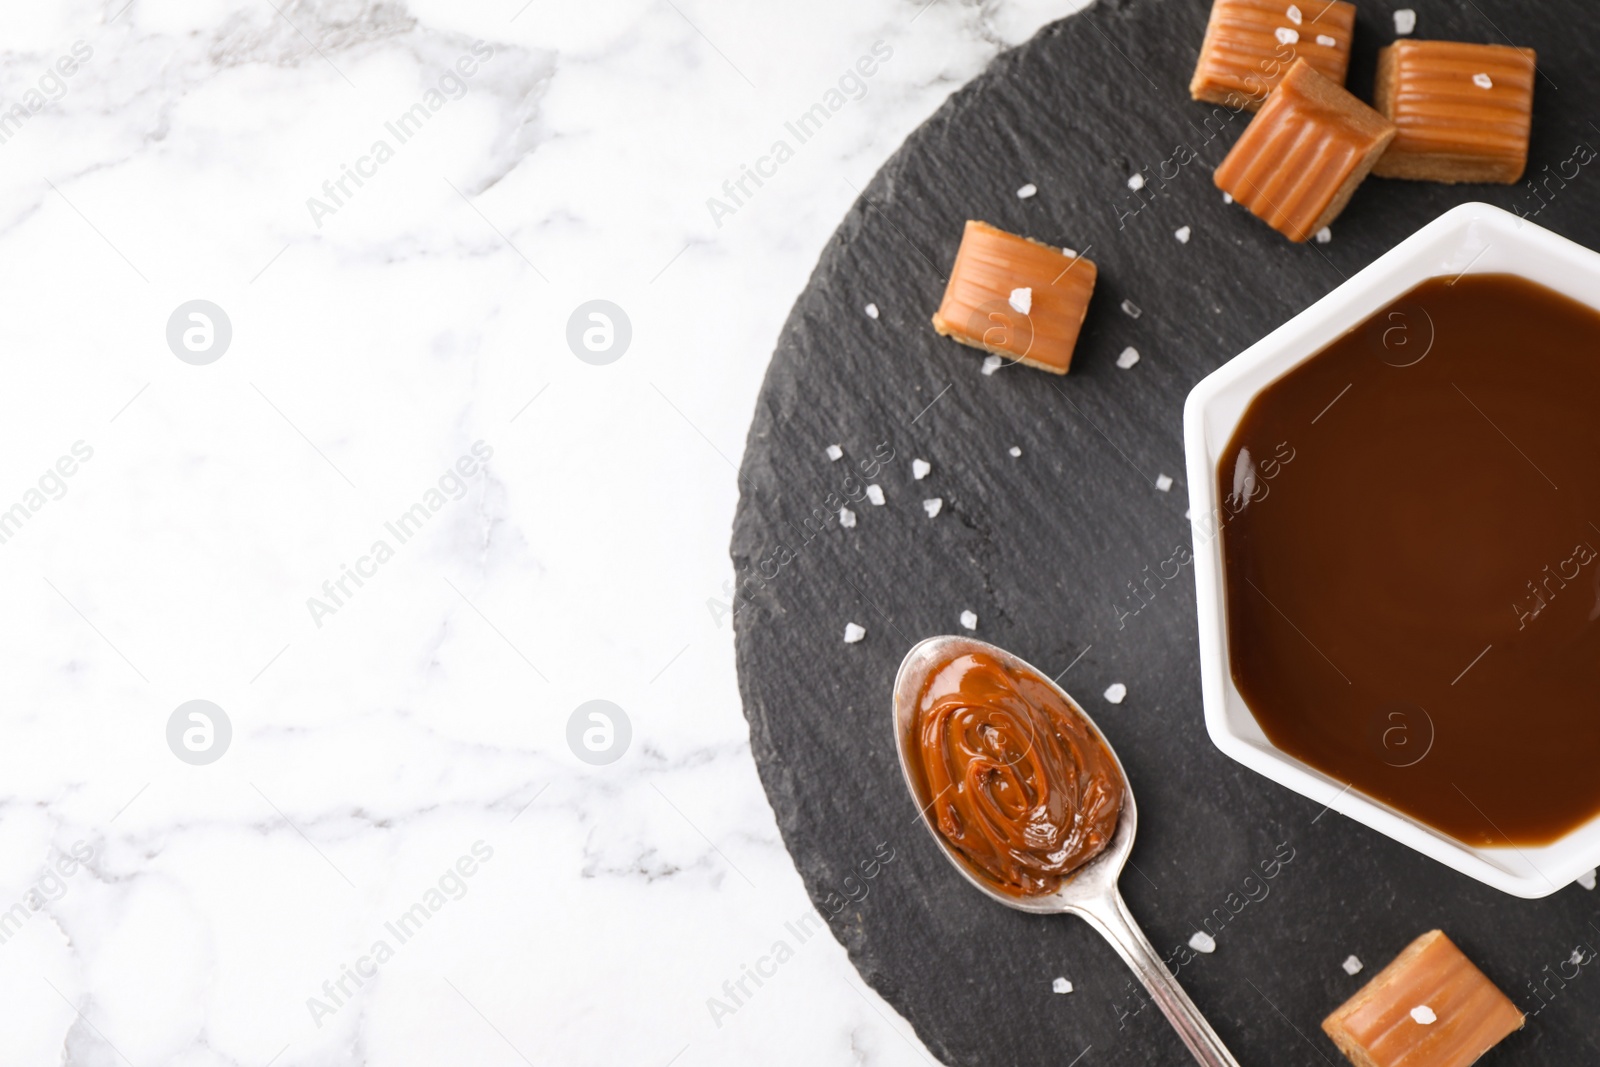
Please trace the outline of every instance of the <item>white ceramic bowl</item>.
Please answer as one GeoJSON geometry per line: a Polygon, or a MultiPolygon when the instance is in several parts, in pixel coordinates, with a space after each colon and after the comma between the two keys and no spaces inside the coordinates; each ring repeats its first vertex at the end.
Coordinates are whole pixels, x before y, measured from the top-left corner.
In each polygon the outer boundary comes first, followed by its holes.
{"type": "Polygon", "coordinates": [[[1186,401],[1184,420],[1185,449],[1193,526],[1204,712],[1209,735],[1221,751],[1266,777],[1488,885],[1523,898],[1547,896],[1600,864],[1600,819],[1593,820],[1552,844],[1536,848],[1468,846],[1350,787],[1272,746],[1234,685],[1229,660],[1219,527],[1213,518],[1223,509],[1215,474],[1220,457],[1249,403],[1263,388],[1425,279],[1469,273],[1517,274],[1600,310],[1600,255],[1491,205],[1469,202],[1448,211],[1196,385],[1186,401]]]}

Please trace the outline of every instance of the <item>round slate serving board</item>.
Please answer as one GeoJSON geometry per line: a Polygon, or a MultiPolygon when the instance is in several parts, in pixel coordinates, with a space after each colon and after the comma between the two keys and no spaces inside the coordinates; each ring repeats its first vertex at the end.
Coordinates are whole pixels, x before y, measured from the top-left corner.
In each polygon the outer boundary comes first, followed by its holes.
{"type": "MultiPolygon", "coordinates": [[[[1441,926],[1530,1016],[1527,1027],[1481,1061],[1487,1065],[1600,1063],[1600,895],[1573,885],[1542,901],[1517,901],[1471,881],[1234,764],[1210,745],[1202,723],[1192,573],[1170,560],[1189,542],[1181,435],[1182,400],[1200,378],[1326,293],[1447,207],[1474,198],[1503,206],[1588,246],[1600,248],[1600,168],[1572,162],[1579,144],[1600,146],[1600,87],[1593,77],[1600,37],[1589,3],[1414,0],[1418,36],[1534,46],[1541,57],[1529,175],[1542,186],[1448,186],[1369,179],[1334,226],[1332,243],[1295,247],[1220,197],[1210,175],[1247,121],[1190,101],[1186,90],[1210,5],[1202,0],[1105,0],[1001,57],[917,131],[874,179],[833,237],[783,330],[749,432],[733,539],[738,670],[755,758],[786,843],[811,895],[864,978],[910,1020],[930,1049],[949,1065],[1181,1064],[1188,1055],[1110,948],[1078,919],[1029,917],[988,902],[964,883],[919,823],[896,766],[888,703],[897,663],[917,639],[959,629],[960,612],[976,612],[979,635],[1062,677],[1118,749],[1140,803],[1142,827],[1122,889],[1156,947],[1179,964],[1180,979],[1243,1064],[1342,1064],[1318,1023],[1417,934],[1441,926]],[[936,336],[929,325],[968,217],[1084,252],[1100,266],[1098,288],[1068,377],[1011,366],[984,377],[981,354],[936,336]],[[1216,934],[1213,955],[1182,951],[1199,929],[1216,934]],[[1129,688],[1120,707],[1100,695],[1115,681],[1129,688]],[[1144,356],[1131,370],[1115,364],[1128,345],[1144,356]],[[1368,969],[1352,978],[1340,966],[1354,953],[1368,969]],[[859,644],[842,641],[848,622],[866,627],[859,644]],[[841,501],[859,516],[854,529],[839,525],[841,501]],[[932,463],[926,479],[912,479],[912,458],[932,463]],[[882,507],[863,497],[867,483],[882,486],[882,507]],[[1074,983],[1070,996],[1051,992],[1056,976],[1074,983]],[[921,501],[936,496],[944,509],[929,519],[921,501]]],[[[1362,2],[1349,87],[1370,98],[1377,48],[1394,38],[1389,5],[1362,2]]]]}

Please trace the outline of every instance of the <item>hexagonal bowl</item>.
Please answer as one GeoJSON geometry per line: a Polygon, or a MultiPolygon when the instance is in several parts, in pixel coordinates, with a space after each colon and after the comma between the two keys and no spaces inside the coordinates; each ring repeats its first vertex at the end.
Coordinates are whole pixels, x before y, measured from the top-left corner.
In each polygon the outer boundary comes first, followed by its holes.
{"type": "Polygon", "coordinates": [[[1462,843],[1273,747],[1235,686],[1230,667],[1221,545],[1222,499],[1216,476],[1219,459],[1250,402],[1262,389],[1426,279],[1476,273],[1507,273],[1524,277],[1600,310],[1600,255],[1490,204],[1466,203],[1448,211],[1197,384],[1186,399],[1184,433],[1192,521],[1204,714],[1210,738],[1225,754],[1270,779],[1477,880],[1515,896],[1533,898],[1549,895],[1600,863],[1600,817],[1590,821],[1554,843],[1539,847],[1477,847],[1462,843]]]}

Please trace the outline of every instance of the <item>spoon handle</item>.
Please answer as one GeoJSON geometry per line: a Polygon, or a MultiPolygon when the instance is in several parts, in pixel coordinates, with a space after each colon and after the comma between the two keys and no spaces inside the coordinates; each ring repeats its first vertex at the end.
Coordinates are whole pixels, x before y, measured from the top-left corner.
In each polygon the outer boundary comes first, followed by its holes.
{"type": "Polygon", "coordinates": [[[1206,1067],[1239,1067],[1238,1063],[1159,957],[1132,916],[1117,889],[1113,887],[1107,896],[1080,904],[1075,910],[1110,942],[1134,972],[1197,1061],[1206,1067]]]}

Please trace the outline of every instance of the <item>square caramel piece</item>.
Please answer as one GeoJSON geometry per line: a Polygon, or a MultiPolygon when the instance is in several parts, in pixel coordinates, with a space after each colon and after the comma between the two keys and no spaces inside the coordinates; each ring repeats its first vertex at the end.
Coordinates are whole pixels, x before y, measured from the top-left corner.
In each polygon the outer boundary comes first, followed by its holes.
{"type": "Polygon", "coordinates": [[[1398,957],[1322,1023],[1323,1029],[1351,1062],[1359,1067],[1466,1067],[1523,1024],[1523,1013],[1440,931],[1434,930],[1416,939],[1398,957]]]}
{"type": "Polygon", "coordinates": [[[1066,374],[1093,291],[1098,270],[1087,259],[975,220],[967,222],[941,305],[932,318],[935,331],[956,341],[1057,374],[1066,374]]]}
{"type": "Polygon", "coordinates": [[[1381,49],[1375,91],[1376,106],[1397,128],[1397,136],[1372,170],[1378,176],[1449,183],[1466,182],[1515,183],[1523,176],[1528,152],[1537,54],[1532,49],[1445,41],[1405,40],[1381,49]]]}
{"type": "Polygon", "coordinates": [[[1215,185],[1292,241],[1303,242],[1334,220],[1395,135],[1395,125],[1301,60],[1295,62],[1214,173],[1215,185]]]}
{"type": "Polygon", "coordinates": [[[1251,111],[1257,110],[1296,59],[1302,59],[1338,86],[1344,84],[1352,43],[1356,9],[1353,4],[1334,0],[1215,0],[1190,88],[1192,98],[1251,111]]]}

